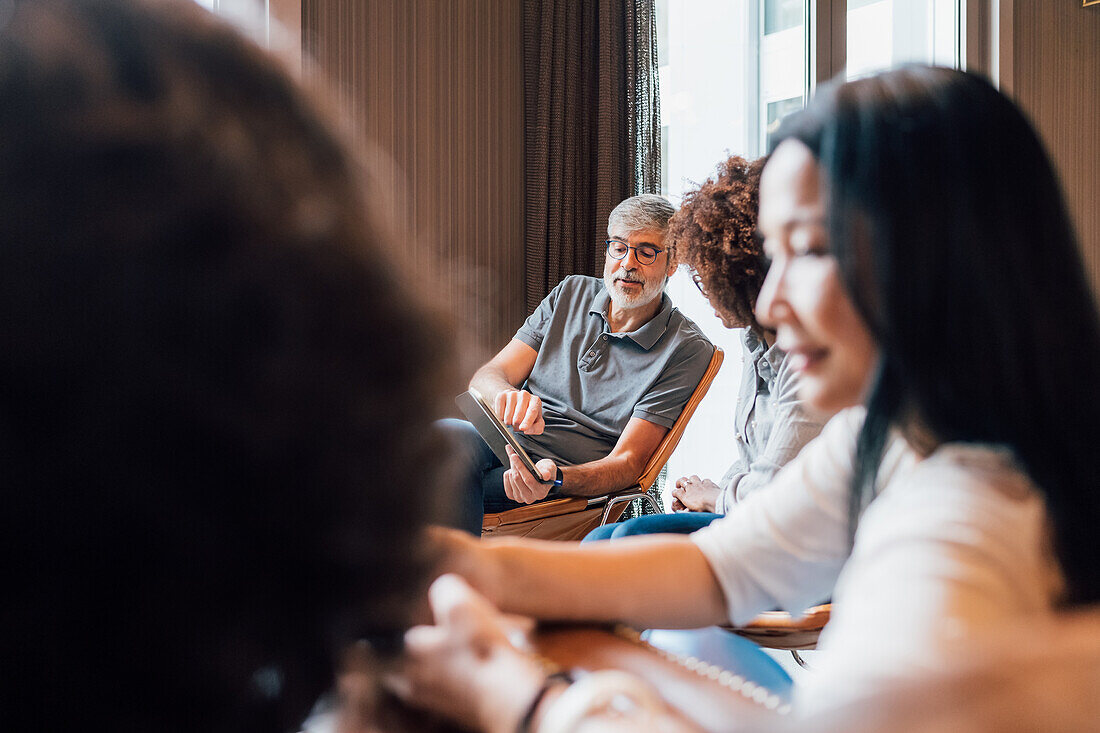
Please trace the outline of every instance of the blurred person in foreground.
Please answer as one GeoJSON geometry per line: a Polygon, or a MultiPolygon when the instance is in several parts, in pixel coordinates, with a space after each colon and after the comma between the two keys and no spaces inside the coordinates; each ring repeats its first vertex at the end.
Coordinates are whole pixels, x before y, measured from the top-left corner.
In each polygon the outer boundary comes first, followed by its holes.
{"type": "Polygon", "coordinates": [[[592,675],[570,684],[547,676],[533,659],[507,642],[494,608],[550,620],[622,621],[638,628],[691,628],[723,623],[742,624],[775,605],[796,613],[833,590],[833,614],[819,641],[814,673],[794,685],[793,715],[805,722],[954,664],[980,636],[1053,626],[1055,611],[1100,602],[1100,547],[1095,538],[1100,506],[1093,452],[1100,401],[1100,321],[1054,169],[1025,116],[987,81],[973,74],[939,68],[909,67],[821,89],[806,110],[786,120],[762,176],[759,224],[770,266],[755,309],[801,375],[800,395],[819,410],[841,410],[768,487],[690,537],[651,536],[580,546],[525,540],[474,543],[458,533],[440,533],[454,571],[437,580],[431,594],[438,624],[413,628],[405,637],[409,663],[392,689],[478,729],[505,730],[529,710],[538,733],[568,730],[654,729],[654,693],[620,676],[592,675]]]}
{"type": "Polygon", "coordinates": [[[359,169],[332,128],[277,61],[189,0],[38,0],[15,2],[0,24],[0,469],[6,489],[0,531],[7,561],[24,567],[21,576],[5,582],[0,651],[4,696],[45,731],[88,727],[151,731],[293,731],[332,683],[334,666],[349,654],[356,669],[370,673],[399,642],[433,561],[419,537],[425,522],[448,519],[437,507],[437,486],[448,469],[444,440],[428,427],[454,388],[440,366],[449,362],[444,331],[398,282],[359,169]]]}

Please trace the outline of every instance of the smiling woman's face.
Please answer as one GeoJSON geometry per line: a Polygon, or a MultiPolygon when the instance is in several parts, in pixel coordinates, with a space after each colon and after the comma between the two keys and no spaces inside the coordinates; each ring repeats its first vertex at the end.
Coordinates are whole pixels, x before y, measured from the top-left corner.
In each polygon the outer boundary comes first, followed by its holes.
{"type": "Polygon", "coordinates": [[[765,168],[761,179],[759,229],[764,238],[763,252],[773,260],[756,304],[756,316],[762,325],[777,332],[777,346],[789,353],[792,367],[800,374],[800,396],[819,410],[831,412],[862,402],[877,358],[877,347],[866,325],[849,298],[839,276],[838,264],[830,249],[825,222],[825,207],[818,166],[809,149],[801,143],[790,139],[779,145],[765,168]]]}

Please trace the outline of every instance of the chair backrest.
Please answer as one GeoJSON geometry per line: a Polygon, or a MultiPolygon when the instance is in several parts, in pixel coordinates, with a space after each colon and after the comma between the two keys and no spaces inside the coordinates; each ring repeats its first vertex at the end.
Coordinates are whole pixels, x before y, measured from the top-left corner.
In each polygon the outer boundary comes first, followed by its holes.
{"type": "Polygon", "coordinates": [[[699,404],[707,393],[724,360],[724,351],[716,345],[707,368],[681,413],[650,458],[635,484],[642,491],[648,491],[673,453],[683,435],[687,425],[699,404]]]}
{"type": "MultiPolygon", "coordinates": [[[[579,539],[599,523],[602,510],[597,501],[579,497],[561,497],[530,505],[485,515],[483,521],[483,535],[518,535],[550,539],[579,539]]],[[[710,387],[724,360],[724,352],[716,345],[709,363],[698,384],[676,420],[647,462],[639,478],[631,484],[608,495],[648,491],[679,442],[690,419],[710,387]]],[[[618,510],[620,514],[625,505],[618,510]]]]}

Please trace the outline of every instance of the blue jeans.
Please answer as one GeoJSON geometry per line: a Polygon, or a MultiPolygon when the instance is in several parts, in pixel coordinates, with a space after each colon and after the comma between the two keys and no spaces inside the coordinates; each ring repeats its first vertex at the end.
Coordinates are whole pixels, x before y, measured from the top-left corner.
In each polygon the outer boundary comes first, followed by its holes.
{"type": "Polygon", "coordinates": [[[622,522],[608,524],[592,530],[582,541],[586,542],[598,540],[615,539],[629,536],[666,533],[689,534],[708,525],[722,515],[703,512],[679,512],[670,514],[648,515],[638,517],[622,522]]]}
{"type": "Polygon", "coordinates": [[[642,633],[642,638],[653,646],[681,657],[694,657],[741,676],[777,695],[783,703],[789,701],[792,693],[792,679],[782,667],[757,645],[722,628],[712,626],[699,629],[660,630],[653,628],[642,633]]]}
{"type": "Polygon", "coordinates": [[[464,420],[450,418],[437,421],[436,425],[448,436],[465,462],[466,472],[456,483],[462,494],[459,500],[458,528],[480,537],[484,513],[502,511],[524,505],[510,499],[505,495],[503,485],[503,474],[507,470],[471,424],[464,420]]]}

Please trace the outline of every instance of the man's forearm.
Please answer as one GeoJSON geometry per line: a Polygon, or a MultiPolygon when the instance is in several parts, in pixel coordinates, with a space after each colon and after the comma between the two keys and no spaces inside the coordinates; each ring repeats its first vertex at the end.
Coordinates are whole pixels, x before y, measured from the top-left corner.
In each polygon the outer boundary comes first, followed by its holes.
{"type": "Polygon", "coordinates": [[[638,477],[642,469],[639,461],[631,457],[611,455],[603,459],[579,465],[561,467],[563,478],[562,492],[568,496],[591,497],[601,496],[630,486],[638,477]]]}
{"type": "Polygon", "coordinates": [[[631,417],[610,454],[604,458],[591,462],[563,468],[563,492],[568,495],[587,497],[602,495],[631,486],[639,476],[667,433],[668,428],[637,417],[631,417]]]}
{"type": "Polygon", "coordinates": [[[510,383],[503,370],[494,364],[490,363],[483,366],[476,371],[470,381],[469,386],[481,393],[490,406],[494,404],[497,394],[506,390],[517,388],[519,386],[510,383]]]}

